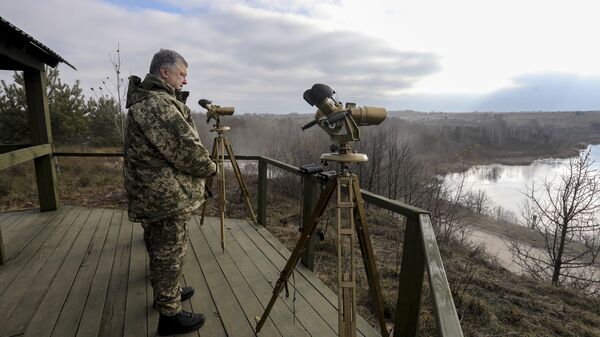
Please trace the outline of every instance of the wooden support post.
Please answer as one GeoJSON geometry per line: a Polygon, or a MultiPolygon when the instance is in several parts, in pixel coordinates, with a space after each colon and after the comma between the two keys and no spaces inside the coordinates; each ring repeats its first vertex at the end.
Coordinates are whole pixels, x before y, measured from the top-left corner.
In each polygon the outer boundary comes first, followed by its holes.
{"type": "Polygon", "coordinates": [[[425,261],[420,227],[419,222],[413,219],[407,219],[399,282],[394,332],[394,337],[415,337],[417,331],[423,281],[424,277],[425,261]]]}
{"type": "MultiPolygon", "coordinates": [[[[29,113],[32,145],[52,144],[51,124],[50,120],[46,89],[45,76],[43,72],[35,69],[25,69],[24,76],[25,88],[29,113]]],[[[42,211],[56,210],[59,206],[59,200],[57,188],[57,182],[56,171],[51,154],[34,159],[40,209],[42,211]]]]}
{"type": "Polygon", "coordinates": [[[259,157],[258,174],[258,208],[257,212],[258,216],[258,222],[264,226],[266,226],[267,200],[267,177],[268,165],[266,161],[259,157]]]}
{"type": "MultiPolygon", "coordinates": [[[[314,175],[307,175],[303,177],[303,197],[302,222],[302,227],[307,226],[316,205],[320,192],[318,180],[314,175]]],[[[318,235],[313,235],[306,246],[302,256],[301,261],[305,266],[311,270],[314,270],[314,254],[317,245],[320,239],[318,235]]]]}

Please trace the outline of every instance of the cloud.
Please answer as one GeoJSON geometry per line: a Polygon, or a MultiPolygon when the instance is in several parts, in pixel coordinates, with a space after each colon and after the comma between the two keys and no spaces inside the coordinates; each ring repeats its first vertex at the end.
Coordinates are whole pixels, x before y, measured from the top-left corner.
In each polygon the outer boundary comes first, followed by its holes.
{"type": "Polygon", "coordinates": [[[600,76],[580,76],[575,74],[559,73],[543,73],[539,74],[524,74],[513,79],[513,86],[504,88],[485,94],[433,94],[399,95],[387,104],[402,109],[425,111],[461,112],[480,111],[509,112],[530,111],[593,111],[600,110],[600,76]]]}
{"type": "MultiPolygon", "coordinates": [[[[438,59],[435,54],[402,51],[380,39],[357,32],[327,28],[318,19],[286,12],[273,1],[249,1],[242,5],[229,2],[217,4],[213,1],[187,1],[183,4],[189,10],[179,11],[173,9],[174,3],[169,1],[154,1],[150,7],[143,7],[143,2],[129,1],[123,7],[109,2],[95,1],[23,0],[16,7],[7,3],[0,5],[0,10],[6,19],[44,43],[78,68],[77,73],[61,66],[61,75],[68,83],[80,78],[83,88],[98,86],[103,78],[112,75],[109,54],[114,52],[119,41],[123,63],[123,73],[143,76],[147,71],[152,54],[162,47],[179,51],[189,62],[190,107],[200,98],[208,98],[219,104],[236,106],[237,112],[307,112],[313,109],[302,100],[302,92],[316,82],[328,83],[337,91],[343,101],[352,100],[360,104],[374,104],[389,100],[398,92],[410,87],[418,80],[439,70],[438,59]]],[[[309,13],[299,0],[292,12],[309,13]]]]}
{"type": "Polygon", "coordinates": [[[515,111],[540,110],[600,110],[600,76],[580,76],[572,74],[558,73],[546,73],[544,74],[532,74],[522,75],[514,79],[515,85],[514,87],[499,90],[482,99],[476,106],[476,110],[515,111]]]}

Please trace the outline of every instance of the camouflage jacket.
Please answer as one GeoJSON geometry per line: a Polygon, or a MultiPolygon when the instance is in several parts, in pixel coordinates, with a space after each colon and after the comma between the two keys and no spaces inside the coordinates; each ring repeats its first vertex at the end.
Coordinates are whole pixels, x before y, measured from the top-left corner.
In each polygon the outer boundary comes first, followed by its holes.
{"type": "Polygon", "coordinates": [[[157,76],[148,74],[143,81],[137,76],[130,76],[126,106],[128,111],[125,140],[125,186],[128,198],[129,217],[131,221],[153,221],[171,217],[187,216],[204,202],[204,179],[216,173],[216,165],[210,160],[210,155],[201,142],[196,128],[192,120],[189,108],[183,103],[177,100],[174,89],[157,76]]]}

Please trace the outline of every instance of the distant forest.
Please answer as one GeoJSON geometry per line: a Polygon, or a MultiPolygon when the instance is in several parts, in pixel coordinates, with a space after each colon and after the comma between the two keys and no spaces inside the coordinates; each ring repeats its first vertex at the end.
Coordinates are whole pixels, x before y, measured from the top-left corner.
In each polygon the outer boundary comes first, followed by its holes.
{"type": "MultiPolygon", "coordinates": [[[[494,162],[521,163],[544,157],[566,157],[575,155],[577,151],[587,145],[600,143],[600,112],[478,113],[421,113],[408,111],[390,112],[388,118],[379,126],[361,127],[361,140],[354,148],[363,151],[370,148],[382,150],[392,141],[408,144],[417,157],[424,159],[437,166],[459,169],[459,165],[469,166],[473,164],[494,162]]],[[[318,161],[318,153],[329,151],[330,142],[325,132],[316,127],[302,132],[300,127],[315,117],[311,115],[288,114],[284,115],[246,114],[223,118],[224,123],[233,129],[228,135],[238,153],[272,155],[299,165],[307,161],[318,161]],[[295,155],[291,152],[305,153],[295,155]]],[[[212,136],[202,114],[195,114],[196,124],[205,142],[211,144],[212,136]]]]}

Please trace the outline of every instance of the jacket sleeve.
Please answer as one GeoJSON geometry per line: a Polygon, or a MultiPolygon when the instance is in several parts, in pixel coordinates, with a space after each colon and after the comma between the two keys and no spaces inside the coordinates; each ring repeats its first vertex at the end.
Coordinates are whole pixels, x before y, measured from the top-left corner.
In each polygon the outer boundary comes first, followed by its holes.
{"type": "Polygon", "coordinates": [[[189,124],[175,106],[167,101],[159,98],[151,98],[138,111],[133,117],[140,126],[144,134],[148,140],[164,157],[169,162],[178,170],[186,174],[203,178],[213,175],[216,171],[216,164],[210,159],[210,155],[200,140],[198,134],[193,125],[189,124]]]}

